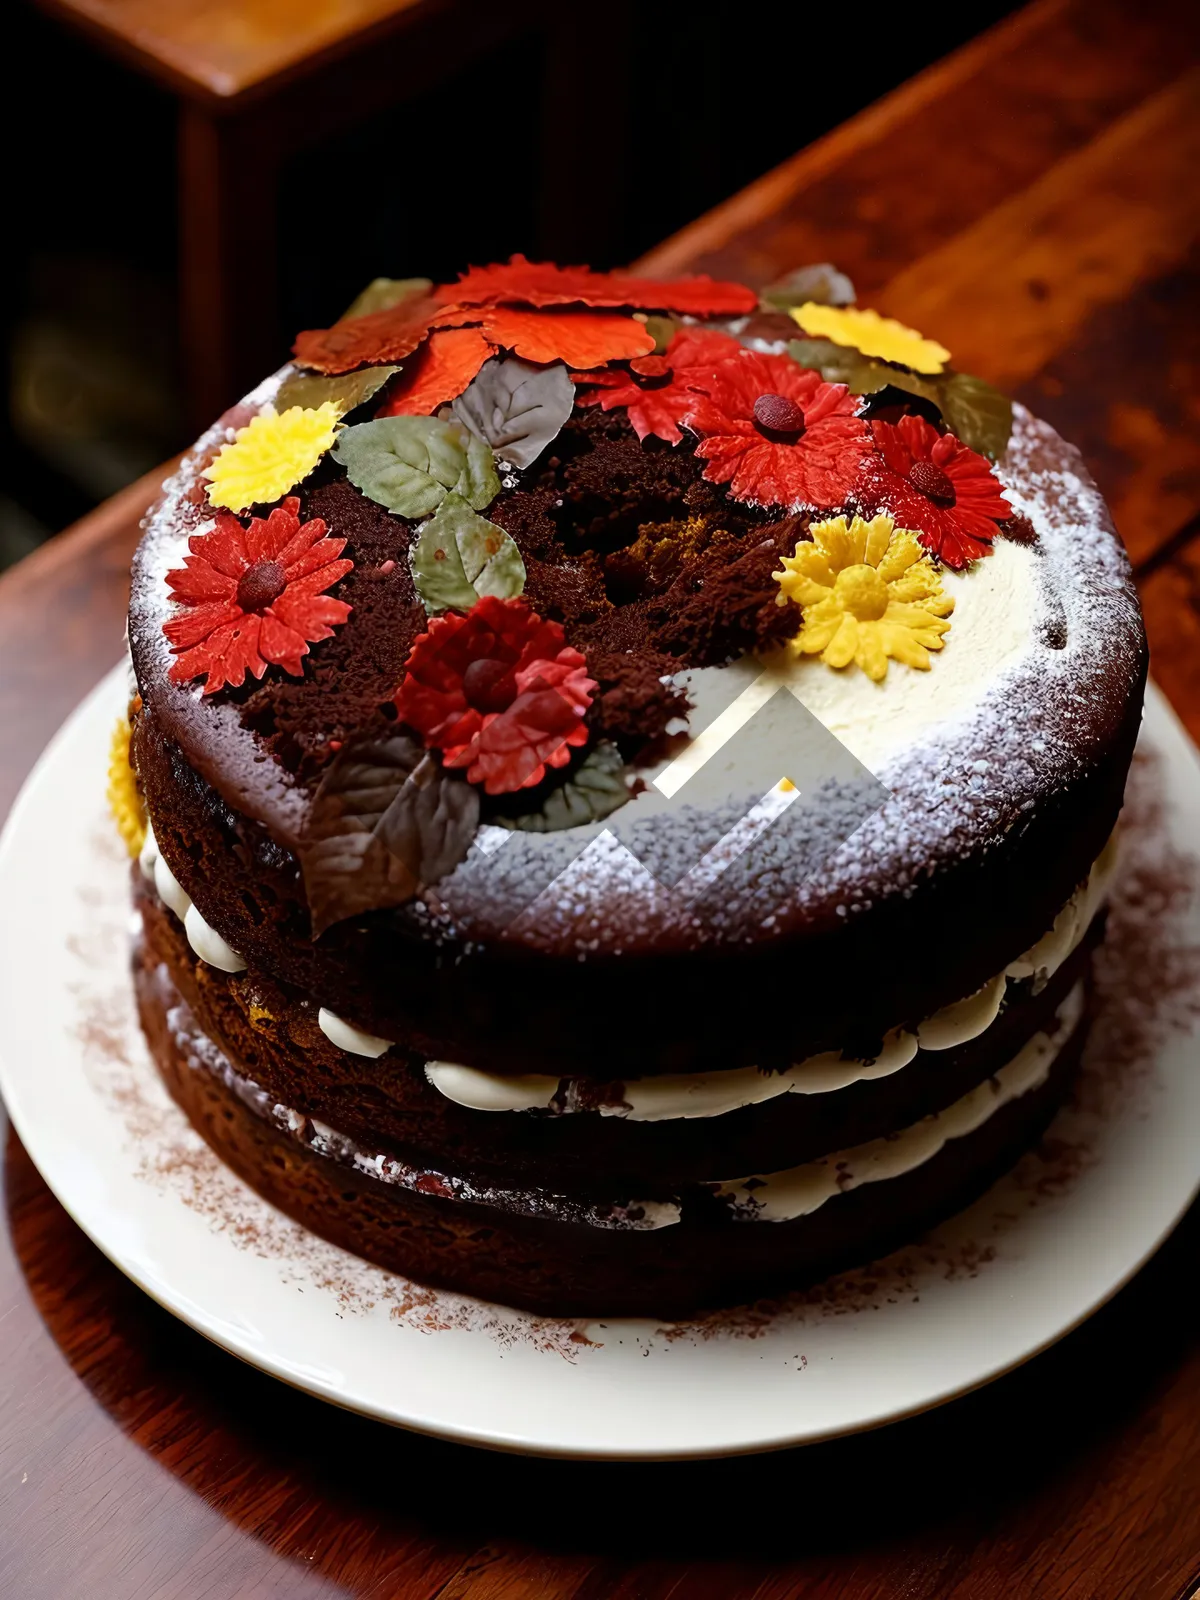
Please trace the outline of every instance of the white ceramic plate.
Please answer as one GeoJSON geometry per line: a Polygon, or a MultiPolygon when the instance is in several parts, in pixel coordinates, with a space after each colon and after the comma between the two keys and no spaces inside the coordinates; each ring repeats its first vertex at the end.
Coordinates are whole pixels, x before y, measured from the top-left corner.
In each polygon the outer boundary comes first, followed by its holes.
{"type": "Polygon", "coordinates": [[[889,1261],[777,1304],[716,1316],[691,1325],[550,1321],[407,1284],[307,1234],[243,1186],[208,1151],[161,1088],[135,1025],[128,976],[128,865],[104,811],[107,742],[126,695],[124,671],[113,672],[71,716],[30,777],[0,842],[0,1085],[20,1137],[52,1190],[98,1246],[156,1300],[223,1347],[300,1388],[394,1424],[504,1449],[593,1458],[683,1457],[757,1450],[828,1438],[923,1410],[991,1380],[1054,1342],[1109,1298],[1150,1255],[1186,1208],[1200,1177],[1200,1079],[1195,1036],[1200,1024],[1200,913],[1191,845],[1200,841],[1200,761],[1161,695],[1150,695],[1102,986],[1105,1002],[1075,1104],[1060,1114],[1048,1141],[968,1213],[889,1261]]]}

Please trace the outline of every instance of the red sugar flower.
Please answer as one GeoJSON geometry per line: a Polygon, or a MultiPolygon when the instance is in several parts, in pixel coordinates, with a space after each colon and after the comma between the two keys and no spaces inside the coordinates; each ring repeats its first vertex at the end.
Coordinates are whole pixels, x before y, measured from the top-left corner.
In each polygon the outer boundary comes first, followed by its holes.
{"type": "Polygon", "coordinates": [[[413,644],[395,701],[401,719],[419,734],[427,747],[441,748],[447,768],[467,768],[466,777],[493,795],[535,786],[549,767],[560,768],[588,737],[582,722],[597,684],[587,676],[585,657],[567,645],[561,625],[541,619],[522,598],[483,597],[465,615],[451,614],[433,620],[413,644]]]}
{"type": "Polygon", "coordinates": [[[247,672],[260,679],[270,663],[298,676],[309,643],[327,638],[350,614],[351,606],[323,592],[354,568],[351,559],[339,559],[346,540],[327,537],[323,519],[299,522],[300,499],[290,496],[265,519],[254,517],[247,528],[229,512],[217,515],[215,532],[191,536],[185,566],[166,575],[174,599],[187,609],[164,623],[163,631],[177,657],[169,671],[171,681],[182,684],[207,673],[203,694],[242,684],[247,672]]]}
{"type": "Polygon", "coordinates": [[[696,389],[707,385],[720,361],[737,354],[741,347],[736,339],[717,330],[687,327],[675,334],[664,356],[645,356],[632,361],[628,373],[619,367],[575,374],[576,384],[595,386],[596,392],[578,395],[580,405],[600,404],[604,412],[623,406],[640,440],[652,434],[674,445],[681,441],[680,422],[694,400],[696,389]]]}
{"type": "Polygon", "coordinates": [[[868,463],[858,497],[870,512],[887,510],[898,525],[916,532],[923,544],[951,568],[962,569],[975,559],[991,554],[997,523],[1013,514],[988,461],[950,434],[940,435],[934,427],[918,415],[903,415],[895,425],[876,420],[871,426],[879,454],[868,463]]]}
{"type": "Polygon", "coordinates": [[[578,303],[595,307],[631,307],[636,309],[671,311],[699,316],[734,315],[755,310],[758,296],[738,283],[714,281],[705,274],[666,282],[619,273],[598,273],[583,267],[559,267],[550,263],[532,263],[518,253],[506,264],[471,268],[454,284],[435,291],[440,297],[459,305],[477,306],[514,303],[538,307],[578,303]]]}
{"type": "Polygon", "coordinates": [[[842,384],[828,384],[787,357],[746,351],[720,363],[700,394],[695,395],[682,421],[701,437],[695,453],[709,462],[703,474],[711,482],[728,483],[735,498],[761,506],[830,509],[842,506],[857,483],[870,438],[865,422],[858,415],[863,403],[842,384]]]}

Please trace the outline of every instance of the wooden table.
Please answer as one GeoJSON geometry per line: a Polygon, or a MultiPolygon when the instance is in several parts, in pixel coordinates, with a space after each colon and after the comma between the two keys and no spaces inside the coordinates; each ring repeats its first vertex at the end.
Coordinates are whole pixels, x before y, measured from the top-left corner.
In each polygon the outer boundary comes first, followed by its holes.
{"type": "Polygon", "coordinates": [[[284,357],[276,303],[280,264],[277,205],[281,171],[297,153],[362,123],[409,97],[427,93],[510,39],[527,38],[531,93],[552,136],[543,140],[523,179],[539,193],[538,230],[548,248],[574,257],[587,252],[587,228],[611,229],[621,162],[614,129],[603,142],[568,106],[623,93],[623,60],[629,49],[623,0],[606,0],[606,26],[597,31],[575,6],[540,0],[37,0],[39,6],[177,97],[180,324],[188,411],[198,431],[284,357]]]}
{"type": "MultiPolygon", "coordinates": [[[[1193,1215],[1136,1281],[1092,1321],[1024,1370],[944,1410],[876,1434],[776,1457],[665,1468],[569,1466],[510,1460],[410,1437],[334,1411],[244,1367],[177,1323],[118,1275],[67,1219],[10,1135],[6,1163],[9,1233],[0,1249],[0,1593],[36,1600],[301,1600],[330,1595],[487,1600],[820,1600],[1183,1600],[1200,1589],[1200,1353],[1184,1287],[1194,1274],[1200,1219],[1193,1215]]],[[[803,260],[839,259],[871,300],[946,340],[964,365],[1009,386],[1080,441],[1111,500],[1140,573],[1159,681],[1200,736],[1200,335],[1197,331],[1197,102],[1185,8],[1162,0],[1046,0],[933,69],[656,251],[644,265],[659,270],[703,267],[760,282],[803,260]]],[[[50,730],[119,653],[125,566],[152,483],[143,480],[0,582],[0,808],[4,808],[50,730]]]]}

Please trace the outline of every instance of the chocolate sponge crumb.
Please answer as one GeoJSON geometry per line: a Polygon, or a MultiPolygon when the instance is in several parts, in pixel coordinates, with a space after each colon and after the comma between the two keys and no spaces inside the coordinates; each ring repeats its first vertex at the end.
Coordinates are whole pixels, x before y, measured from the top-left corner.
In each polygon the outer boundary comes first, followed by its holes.
{"type": "MultiPolygon", "coordinates": [[[[792,547],[802,526],[795,518],[777,524],[765,510],[731,501],[721,487],[708,482],[689,442],[673,447],[653,437],[639,441],[624,411],[582,406],[573,414],[539,464],[510,480],[482,514],[513,537],[526,567],[524,597],[537,614],[561,624],[569,643],[584,652],[598,686],[588,720],[597,735],[614,740],[628,756],[661,737],[671,720],[687,713],[686,697],[666,679],[684,667],[714,665],[785,638],[799,623],[795,608],[776,607],[778,556],[792,547]]],[[[327,457],[301,491],[305,519],[322,518],[356,565],[332,592],[352,607],[348,620],[306,655],[300,677],[278,672],[227,693],[276,758],[305,784],[314,784],[341,742],[394,721],[393,699],[413,644],[429,625],[409,569],[409,552],[419,524],[393,515],[358,491],[327,457]]]]}
{"type": "Polygon", "coordinates": [[[694,666],[721,665],[750,650],[773,648],[796,632],[801,618],[797,607],[777,605],[779,587],[772,575],[780,569],[781,556],[791,554],[805,526],[803,518],[790,518],[759,531],[756,536],[734,544],[716,543],[684,565],[677,578],[660,598],[650,602],[650,637],[653,647],[694,666]]]}
{"type": "Polygon", "coordinates": [[[680,671],[679,662],[656,651],[625,653],[599,648],[588,656],[589,672],[600,684],[587,721],[596,734],[616,741],[626,756],[634,755],[640,747],[663,736],[671,719],[686,715],[689,703],[683,689],[663,680],[680,671]]]}
{"type": "Polygon", "coordinates": [[[316,777],[334,751],[331,745],[356,731],[387,725],[392,694],[399,683],[412,642],[427,625],[426,613],[415,594],[407,557],[414,527],[361,495],[344,477],[313,488],[305,497],[304,517],[324,519],[331,534],[347,539],[345,553],[356,565],[332,592],[352,606],[351,618],[305,657],[302,677],[272,673],[249,693],[242,706],[242,721],[261,734],[282,764],[303,778],[316,777]]]}

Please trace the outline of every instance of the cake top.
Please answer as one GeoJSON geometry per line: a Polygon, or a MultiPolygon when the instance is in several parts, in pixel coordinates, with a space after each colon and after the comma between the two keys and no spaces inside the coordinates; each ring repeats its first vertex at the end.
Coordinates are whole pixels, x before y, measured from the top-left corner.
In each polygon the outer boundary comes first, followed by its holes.
{"type": "Polygon", "coordinates": [[[135,573],[131,634],[141,693],[223,800],[266,826],[299,859],[315,937],[342,920],[385,911],[424,924],[561,939],[568,920],[582,948],[621,948],[627,928],[679,928],[691,918],[744,939],[782,915],[846,915],[910,871],[1001,837],[1041,795],[1062,788],[1102,750],[1138,685],[1144,641],[1126,562],[1096,489],[1058,436],[978,379],[955,371],[942,345],[854,303],[853,286],[830,266],[803,268],[762,293],[701,277],[665,282],[530,263],[518,256],[445,285],[377,279],[333,327],[300,334],[293,360],[204,436],[150,520],[135,573]]]}

